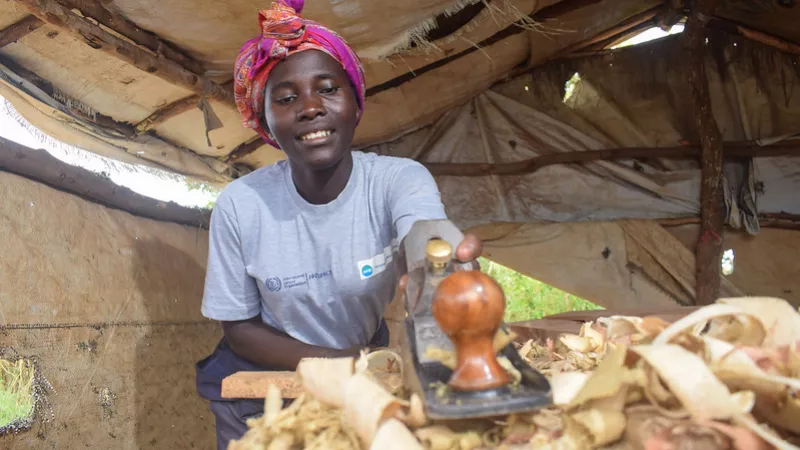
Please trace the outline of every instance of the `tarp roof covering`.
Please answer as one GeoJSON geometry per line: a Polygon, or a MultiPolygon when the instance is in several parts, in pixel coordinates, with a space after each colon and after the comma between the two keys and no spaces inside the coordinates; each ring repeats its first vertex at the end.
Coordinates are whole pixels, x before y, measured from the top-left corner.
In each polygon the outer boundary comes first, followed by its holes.
{"type": "MultiPolygon", "coordinates": [[[[220,184],[238,175],[238,163],[254,169],[284,157],[280,152],[255,140],[255,134],[241,126],[235,107],[223,97],[229,92],[233,61],[240,44],[257,33],[256,12],[269,1],[227,0],[222,2],[206,0],[17,0],[0,3],[0,72],[0,91],[28,121],[57,139],[118,160],[151,164],[220,184]],[[207,133],[203,112],[198,106],[201,92],[164,78],[178,70],[185,77],[200,76],[216,84],[217,95],[211,95],[208,119],[219,118],[220,125],[207,133]],[[166,71],[150,63],[152,57],[172,68],[166,71]]],[[[369,90],[365,118],[357,131],[356,144],[361,147],[384,142],[429,125],[498,82],[525,69],[599,45],[646,26],[673,21],[682,9],[681,3],[652,0],[415,0],[401,2],[385,0],[308,0],[303,14],[335,29],[351,43],[364,62],[369,90]]],[[[791,7],[791,0],[746,2],[722,0],[717,9],[718,15],[787,41],[800,42],[800,8],[791,7]]]]}

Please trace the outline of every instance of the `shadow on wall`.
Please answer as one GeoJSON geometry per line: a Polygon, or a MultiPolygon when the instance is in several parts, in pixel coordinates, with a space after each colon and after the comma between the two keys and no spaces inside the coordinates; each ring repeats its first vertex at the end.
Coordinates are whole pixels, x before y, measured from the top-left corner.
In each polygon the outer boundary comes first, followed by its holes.
{"type": "Polygon", "coordinates": [[[138,274],[136,278],[138,287],[143,297],[144,314],[152,325],[143,327],[136,349],[134,402],[136,406],[135,429],[136,448],[152,450],[161,449],[212,449],[214,445],[213,420],[206,402],[196,394],[194,364],[212,350],[220,335],[216,324],[202,318],[200,311],[205,270],[196,260],[182,251],[162,241],[138,241],[136,248],[138,274]]]}

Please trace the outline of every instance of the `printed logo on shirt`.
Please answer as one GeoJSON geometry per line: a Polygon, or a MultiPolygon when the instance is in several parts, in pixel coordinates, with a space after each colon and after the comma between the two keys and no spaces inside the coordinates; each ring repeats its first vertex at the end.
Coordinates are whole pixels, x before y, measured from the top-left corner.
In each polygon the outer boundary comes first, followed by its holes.
{"type": "Polygon", "coordinates": [[[267,278],[265,284],[267,289],[272,292],[277,292],[283,289],[290,289],[305,286],[307,287],[310,281],[332,277],[332,269],[320,272],[311,272],[282,278],[276,277],[267,278]]]}
{"type": "Polygon", "coordinates": [[[269,291],[274,292],[280,291],[282,287],[282,284],[280,279],[276,277],[274,277],[266,280],[266,286],[269,291]]]}
{"type": "Polygon", "coordinates": [[[357,266],[361,279],[364,280],[372,277],[385,271],[387,266],[393,259],[392,248],[391,245],[384,248],[383,252],[368,259],[362,260],[357,262],[357,266]]]}
{"type": "Polygon", "coordinates": [[[361,269],[361,273],[363,277],[368,277],[372,275],[373,271],[373,270],[372,266],[367,264],[368,265],[364,265],[361,269]]]}

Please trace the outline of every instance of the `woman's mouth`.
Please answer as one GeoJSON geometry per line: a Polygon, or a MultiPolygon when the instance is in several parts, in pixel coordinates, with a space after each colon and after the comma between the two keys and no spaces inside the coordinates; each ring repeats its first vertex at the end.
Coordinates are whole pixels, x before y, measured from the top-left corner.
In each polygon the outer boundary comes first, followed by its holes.
{"type": "Polygon", "coordinates": [[[300,140],[306,142],[315,142],[324,140],[332,134],[333,130],[320,130],[305,134],[300,136],[300,140]]]}

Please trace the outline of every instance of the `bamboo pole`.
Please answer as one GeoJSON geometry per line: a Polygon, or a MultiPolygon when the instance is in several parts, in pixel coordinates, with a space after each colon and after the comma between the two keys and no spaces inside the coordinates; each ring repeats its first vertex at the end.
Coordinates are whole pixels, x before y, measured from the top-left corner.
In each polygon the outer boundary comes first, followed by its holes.
{"type": "Polygon", "coordinates": [[[723,210],[724,206],[722,189],[723,145],[721,134],[713,116],[705,65],[705,50],[706,28],[715,8],[715,0],[698,0],[688,17],[683,39],[686,55],[684,63],[687,83],[690,90],[691,111],[696,129],[697,139],[701,145],[701,185],[700,192],[701,214],[701,234],[696,250],[696,298],[699,305],[710,304],[717,300],[720,291],[721,271],[722,238],[724,217],[723,210]]]}
{"type": "Polygon", "coordinates": [[[15,0],[21,5],[25,7],[33,14],[46,22],[69,31],[88,42],[91,46],[120,59],[138,68],[191,91],[199,95],[205,95],[209,97],[231,105],[235,105],[232,91],[226,90],[219,85],[206,78],[196,75],[175,62],[164,58],[160,58],[123,39],[103,30],[100,26],[74,14],[68,9],[52,0],[15,0]]]}
{"type": "Polygon", "coordinates": [[[1,30],[0,31],[0,48],[15,42],[41,27],[45,23],[37,17],[33,15],[29,15],[15,23],[1,30]]]}

